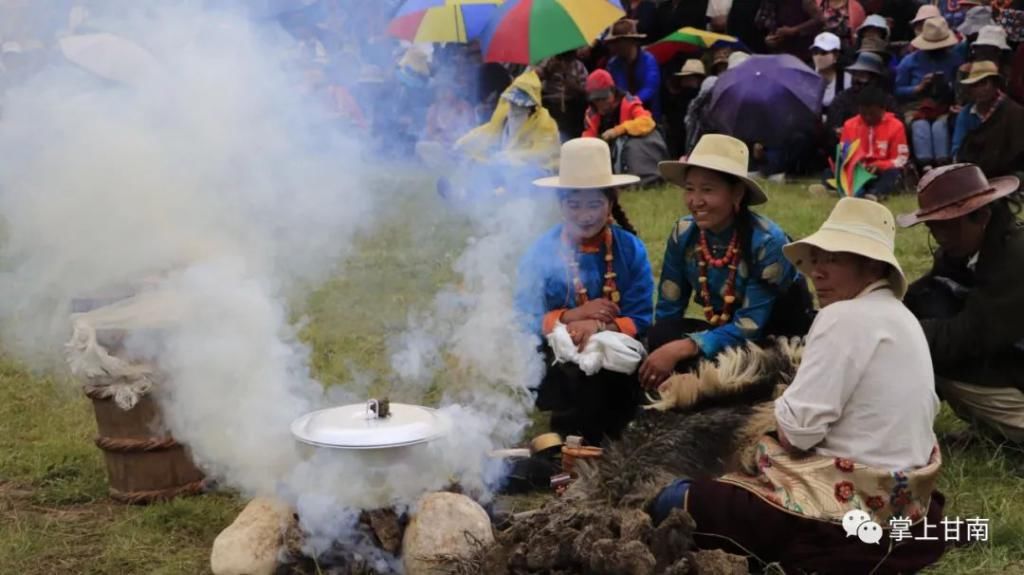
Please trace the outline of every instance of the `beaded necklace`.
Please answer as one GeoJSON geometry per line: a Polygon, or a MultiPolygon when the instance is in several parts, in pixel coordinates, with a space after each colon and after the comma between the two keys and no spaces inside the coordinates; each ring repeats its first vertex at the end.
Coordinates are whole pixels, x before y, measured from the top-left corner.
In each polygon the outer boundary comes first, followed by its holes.
{"type": "MultiPolygon", "coordinates": [[[[587,303],[589,299],[586,288],[581,281],[579,270],[579,252],[578,245],[574,246],[570,241],[567,229],[563,227],[562,235],[563,253],[572,275],[572,287],[575,293],[576,306],[579,307],[587,303]]],[[[605,252],[606,271],[604,277],[603,295],[615,303],[619,303],[621,296],[615,281],[617,276],[613,268],[613,234],[610,224],[603,229],[603,237],[605,252]]]]}
{"type": "Polygon", "coordinates": [[[705,231],[701,229],[698,247],[698,260],[700,291],[706,319],[714,327],[723,325],[730,320],[733,307],[736,301],[735,288],[737,270],[741,255],[738,232],[734,231],[724,256],[720,258],[714,258],[709,247],[705,231]],[[716,314],[712,306],[708,278],[708,265],[718,268],[728,267],[729,273],[725,286],[724,305],[720,314],[716,314]]]}

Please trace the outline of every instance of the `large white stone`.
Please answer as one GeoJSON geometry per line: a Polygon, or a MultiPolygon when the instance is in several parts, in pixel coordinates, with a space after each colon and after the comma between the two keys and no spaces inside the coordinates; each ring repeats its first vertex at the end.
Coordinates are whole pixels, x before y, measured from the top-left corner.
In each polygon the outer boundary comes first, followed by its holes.
{"type": "Polygon", "coordinates": [[[442,557],[468,557],[479,550],[479,544],[489,545],[495,541],[490,520],[484,509],[469,497],[447,492],[426,494],[418,503],[417,509],[408,526],[403,538],[402,557],[406,575],[436,575],[439,566],[435,559],[442,557]]]}
{"type": "Polygon", "coordinates": [[[272,575],[276,568],[285,530],[293,520],[292,510],[287,506],[277,501],[263,498],[255,498],[249,503],[232,524],[222,531],[214,541],[211,556],[211,569],[214,575],[272,575]]]}

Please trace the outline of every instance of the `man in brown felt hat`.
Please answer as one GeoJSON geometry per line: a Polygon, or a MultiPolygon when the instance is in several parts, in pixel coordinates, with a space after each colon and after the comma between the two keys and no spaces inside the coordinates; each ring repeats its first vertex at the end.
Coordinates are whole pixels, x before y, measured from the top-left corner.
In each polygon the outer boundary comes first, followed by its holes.
{"type": "Polygon", "coordinates": [[[656,121],[660,121],[662,112],[660,99],[661,87],[661,77],[660,66],[654,56],[641,47],[641,41],[647,37],[637,31],[636,22],[628,19],[621,19],[613,24],[604,39],[612,56],[607,65],[607,69],[614,79],[617,87],[624,92],[632,94],[641,100],[645,108],[650,111],[656,121]]]}
{"type": "Polygon", "coordinates": [[[989,179],[975,164],[956,164],[929,171],[918,185],[919,210],[896,219],[905,228],[924,222],[939,245],[932,270],[911,286],[904,301],[921,322],[928,341],[936,374],[937,391],[959,416],[1013,442],[1024,443],[1024,271],[1024,224],[1017,219],[1021,201],[1013,195],[1020,188],[1020,180],[1013,176],[989,179]]]}

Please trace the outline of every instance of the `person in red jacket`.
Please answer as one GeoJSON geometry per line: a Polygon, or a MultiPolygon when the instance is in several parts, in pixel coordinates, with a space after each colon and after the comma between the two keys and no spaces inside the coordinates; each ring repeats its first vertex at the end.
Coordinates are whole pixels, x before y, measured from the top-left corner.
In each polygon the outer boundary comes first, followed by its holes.
{"type": "Polygon", "coordinates": [[[601,138],[608,142],[612,150],[613,170],[615,174],[629,174],[641,177],[641,185],[647,185],[660,180],[657,163],[668,158],[667,146],[657,127],[651,112],[646,109],[640,99],[617,88],[611,74],[605,70],[596,70],[588,76],[586,83],[587,98],[590,104],[587,110],[583,137],[601,138]]]}
{"type": "Polygon", "coordinates": [[[886,109],[887,93],[878,86],[869,86],[864,88],[859,96],[858,108],[860,114],[844,122],[840,139],[843,144],[859,140],[860,149],[866,154],[859,162],[876,177],[862,187],[857,195],[874,200],[888,196],[893,193],[899,183],[902,172],[909,159],[909,149],[904,125],[895,115],[886,109]]]}

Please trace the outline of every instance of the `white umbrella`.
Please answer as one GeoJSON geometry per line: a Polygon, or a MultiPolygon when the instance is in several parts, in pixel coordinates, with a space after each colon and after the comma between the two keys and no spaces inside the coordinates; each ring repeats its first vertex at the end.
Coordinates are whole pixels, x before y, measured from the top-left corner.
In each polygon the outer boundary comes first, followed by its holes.
{"type": "Polygon", "coordinates": [[[153,55],[137,44],[122,37],[107,33],[90,34],[69,36],[59,40],[60,49],[67,60],[100,77],[127,84],[135,84],[144,76],[152,73],[160,64],[153,55]]]}

